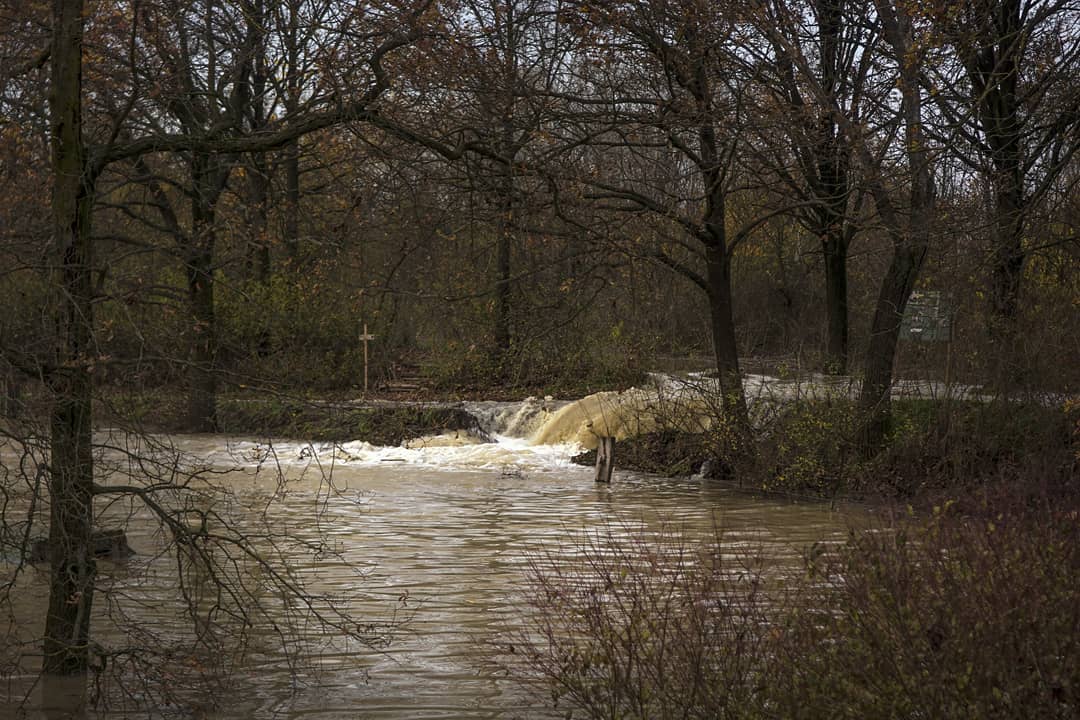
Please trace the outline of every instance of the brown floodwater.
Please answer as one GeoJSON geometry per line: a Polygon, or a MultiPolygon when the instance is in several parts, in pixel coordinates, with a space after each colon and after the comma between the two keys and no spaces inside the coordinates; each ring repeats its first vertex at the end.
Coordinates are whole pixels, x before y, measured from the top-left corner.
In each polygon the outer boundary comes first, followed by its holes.
{"type": "MultiPolygon", "coordinates": [[[[779,572],[796,568],[801,552],[813,542],[842,537],[852,517],[819,503],[797,503],[752,496],[697,478],[670,479],[620,472],[610,486],[595,485],[591,470],[570,465],[571,445],[535,445],[519,438],[479,444],[463,438],[430,439],[407,448],[375,448],[361,443],[339,446],[257,442],[205,436],[163,438],[216,475],[212,482],[233,493],[229,510],[240,525],[251,521],[253,548],[261,551],[259,527],[314,540],[321,537],[332,552],[316,556],[286,547],[281,551],[290,571],[315,590],[335,594],[349,614],[374,623],[406,619],[385,647],[374,649],[344,642],[316,624],[300,625],[285,636],[257,627],[244,655],[218,693],[156,712],[222,720],[258,717],[303,720],[347,718],[525,718],[548,716],[536,701],[488,661],[491,645],[521,625],[527,561],[542,552],[575,554],[573,539],[588,531],[617,541],[639,528],[668,529],[689,539],[708,536],[720,524],[726,545],[762,552],[779,572]],[[314,651],[303,667],[290,667],[280,638],[314,651]]],[[[101,592],[95,601],[94,640],[107,648],[156,637],[163,645],[191,634],[178,597],[176,561],[156,520],[136,502],[101,506],[102,524],[124,522],[136,556],[121,562],[99,562],[101,592]],[[154,636],[133,634],[136,627],[150,628],[154,636]]],[[[19,665],[0,681],[0,717],[61,718],[59,690],[34,679],[34,651],[23,649],[19,665]]],[[[47,588],[46,572],[35,568],[22,575],[14,596],[12,634],[28,639],[40,632],[47,588]]],[[[115,701],[112,708],[86,712],[87,718],[130,717],[115,701]]],[[[202,495],[203,511],[219,501],[209,489],[202,495]]]]}

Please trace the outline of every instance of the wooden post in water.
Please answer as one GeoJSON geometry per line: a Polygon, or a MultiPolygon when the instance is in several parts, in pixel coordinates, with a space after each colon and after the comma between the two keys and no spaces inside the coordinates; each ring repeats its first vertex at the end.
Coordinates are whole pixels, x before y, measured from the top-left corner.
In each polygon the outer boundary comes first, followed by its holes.
{"type": "Polygon", "coordinates": [[[368,333],[368,327],[365,321],[363,324],[363,331],[360,336],[360,340],[363,341],[364,353],[364,393],[368,393],[369,381],[369,365],[368,342],[375,339],[374,335],[368,333]]]}
{"type": "Polygon", "coordinates": [[[614,452],[615,438],[608,436],[600,436],[597,448],[596,475],[594,480],[598,483],[605,483],[610,484],[614,465],[614,452]]]}

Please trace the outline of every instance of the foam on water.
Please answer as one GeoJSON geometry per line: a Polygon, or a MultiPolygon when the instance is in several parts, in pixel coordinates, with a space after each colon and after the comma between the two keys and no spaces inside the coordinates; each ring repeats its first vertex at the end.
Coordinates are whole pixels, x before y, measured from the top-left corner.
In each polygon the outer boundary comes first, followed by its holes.
{"type": "MultiPolygon", "coordinates": [[[[311,466],[388,467],[396,464],[438,470],[497,470],[514,473],[564,470],[571,467],[570,458],[585,449],[595,448],[599,437],[610,436],[620,440],[664,426],[691,432],[705,431],[719,410],[717,381],[701,373],[683,376],[653,375],[646,387],[599,392],[569,403],[533,397],[520,402],[477,401],[460,405],[477,419],[478,431],[457,430],[408,439],[399,446],[377,446],[361,441],[334,443],[293,440],[260,441],[236,439],[223,448],[219,437],[208,437],[205,449],[191,460],[212,467],[254,467],[277,464],[295,469],[311,466]]],[[[759,375],[747,375],[744,384],[753,413],[803,395],[826,392],[834,395],[838,390],[819,382],[802,385],[759,375]]]]}
{"type": "Polygon", "coordinates": [[[256,442],[239,440],[230,444],[227,459],[235,464],[248,467],[270,464],[291,467],[321,466],[374,467],[410,466],[436,470],[498,470],[504,473],[562,471],[575,467],[570,462],[571,457],[581,451],[580,446],[567,443],[534,445],[521,438],[496,436],[491,443],[461,435],[448,434],[412,439],[400,446],[378,446],[362,441],[339,443],[308,443],[293,441],[256,442]]]}

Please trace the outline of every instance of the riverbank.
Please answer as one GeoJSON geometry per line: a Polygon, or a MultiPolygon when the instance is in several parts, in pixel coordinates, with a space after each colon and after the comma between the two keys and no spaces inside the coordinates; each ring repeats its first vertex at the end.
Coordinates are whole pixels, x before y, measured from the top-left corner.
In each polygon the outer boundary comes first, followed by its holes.
{"type": "MultiPolygon", "coordinates": [[[[1055,494],[1076,493],[1080,450],[1080,402],[1050,403],[960,399],[899,398],[893,401],[892,422],[884,449],[873,458],[864,458],[858,447],[859,417],[854,402],[842,393],[788,398],[784,382],[771,386],[756,378],[761,387],[774,394],[767,411],[758,414],[755,463],[737,466],[731,461],[724,424],[711,421],[696,423],[692,433],[685,429],[686,412],[707,412],[710,404],[669,395],[655,418],[617,443],[615,468],[673,477],[699,474],[736,480],[742,488],[803,498],[914,502],[928,505],[965,497],[996,485],[1045,486],[1055,494]]],[[[380,446],[397,446],[412,438],[462,430],[482,441],[492,433],[506,433],[469,409],[486,404],[424,389],[404,398],[399,395],[371,396],[364,399],[312,399],[250,391],[221,395],[218,404],[218,430],[227,435],[287,438],[332,442],[360,441],[380,446]]],[[[169,391],[104,394],[97,403],[98,422],[153,432],[185,432],[183,394],[169,391]]],[[[608,410],[630,394],[614,393],[604,399],[608,410]]],[[[579,464],[594,465],[595,454],[585,453],[573,459],[579,464]]],[[[544,412],[571,403],[549,398],[544,412]]],[[[519,427],[515,435],[525,440],[529,434],[519,427]]]]}
{"type": "MultiPolygon", "coordinates": [[[[413,437],[457,430],[481,432],[477,419],[457,402],[432,394],[416,394],[412,397],[374,396],[362,399],[311,399],[285,394],[252,393],[221,395],[217,403],[217,432],[228,435],[290,438],[324,442],[362,441],[377,445],[395,446],[413,437]]],[[[120,425],[154,433],[182,433],[190,431],[185,414],[184,397],[178,393],[165,391],[157,393],[135,393],[107,395],[99,399],[96,409],[100,424],[120,425]]]]}
{"type": "MultiPolygon", "coordinates": [[[[857,412],[852,401],[793,401],[759,430],[756,464],[734,468],[724,450],[725,435],[721,426],[694,433],[666,428],[627,438],[616,444],[615,467],[673,477],[698,473],[712,477],[737,478],[740,487],[797,497],[934,503],[1000,485],[1030,486],[1055,494],[1080,494],[1080,404],[1052,406],[1032,403],[908,399],[893,401],[892,425],[884,449],[871,459],[859,453],[857,412]]],[[[572,458],[579,465],[595,464],[595,450],[572,458]]]]}

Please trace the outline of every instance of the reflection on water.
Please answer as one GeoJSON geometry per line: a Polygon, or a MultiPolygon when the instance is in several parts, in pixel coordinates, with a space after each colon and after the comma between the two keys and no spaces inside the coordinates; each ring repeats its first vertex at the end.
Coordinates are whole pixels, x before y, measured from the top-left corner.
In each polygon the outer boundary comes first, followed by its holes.
{"type": "MultiPolygon", "coordinates": [[[[184,710],[187,716],[224,719],[256,717],[302,718],[505,718],[542,716],[523,702],[509,682],[484,665],[478,645],[519,618],[521,578],[530,553],[566,545],[569,537],[584,530],[626,527],[674,522],[690,536],[710,534],[718,517],[728,543],[759,545],[777,561],[794,560],[803,548],[819,538],[844,532],[844,519],[824,506],[757,499],[693,479],[672,480],[621,474],[611,486],[594,485],[591,470],[570,465],[565,458],[573,448],[557,445],[531,449],[510,442],[465,454],[469,446],[446,443],[425,448],[315,447],[299,443],[273,446],[207,437],[177,438],[178,446],[212,465],[231,466],[239,459],[244,467],[226,476],[241,501],[266,513],[270,525],[300,536],[326,535],[341,555],[315,560],[297,553],[290,570],[307,578],[317,590],[338,594],[358,616],[384,621],[394,611],[410,613],[410,620],[384,651],[342,646],[332,637],[306,637],[307,642],[325,642],[325,653],[295,681],[272,637],[250,647],[220,706],[184,710]],[[267,464],[286,469],[284,486],[267,464]],[[403,460],[385,463],[392,452],[403,460]]],[[[170,586],[175,559],[159,553],[166,543],[145,511],[116,506],[107,510],[127,519],[129,540],[139,555],[125,564],[100,562],[101,577],[127,615],[124,623],[102,620],[95,625],[99,642],[131,641],[130,627],[147,625],[163,636],[183,633],[170,586]]],[[[37,570],[24,576],[19,611],[26,629],[40,612],[48,577],[37,570]]],[[[0,687],[0,701],[12,708],[13,695],[26,689],[17,677],[0,687]]],[[[41,685],[35,687],[30,704],[41,703],[41,685]]],[[[102,600],[94,609],[105,614],[110,605],[102,600]]],[[[38,710],[27,717],[55,718],[38,710]]]]}

